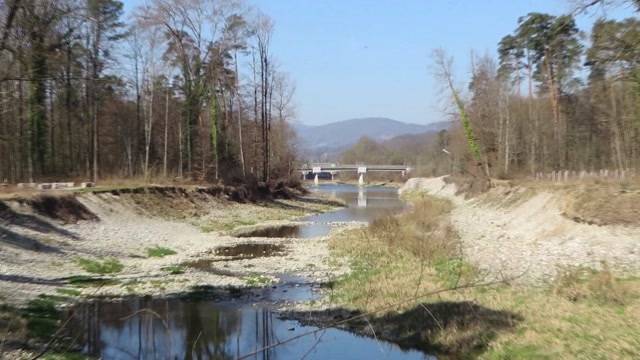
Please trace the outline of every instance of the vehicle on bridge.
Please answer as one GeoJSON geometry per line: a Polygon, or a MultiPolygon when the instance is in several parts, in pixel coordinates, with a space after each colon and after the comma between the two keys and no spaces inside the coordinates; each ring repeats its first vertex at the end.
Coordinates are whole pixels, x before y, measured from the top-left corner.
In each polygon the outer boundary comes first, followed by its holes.
{"type": "Polygon", "coordinates": [[[312,176],[315,183],[317,184],[320,178],[321,179],[333,180],[336,174],[340,172],[357,172],[359,175],[359,184],[364,185],[364,175],[368,172],[401,172],[403,177],[411,171],[411,167],[404,165],[378,165],[356,164],[323,163],[311,163],[309,164],[305,164],[297,170],[301,172],[303,179],[308,179],[312,176]]]}

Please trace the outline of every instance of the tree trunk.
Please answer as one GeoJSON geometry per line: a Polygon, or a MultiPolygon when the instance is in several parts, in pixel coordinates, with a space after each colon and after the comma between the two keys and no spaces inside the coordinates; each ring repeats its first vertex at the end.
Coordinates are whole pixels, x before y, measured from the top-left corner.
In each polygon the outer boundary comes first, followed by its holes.
{"type": "Polygon", "coordinates": [[[243,148],[242,125],[242,112],[241,108],[242,104],[242,100],[239,93],[239,77],[237,57],[237,50],[234,54],[234,61],[236,77],[235,78],[235,97],[237,101],[237,111],[238,133],[239,151],[239,155],[241,163],[242,174],[243,178],[246,177],[246,172],[244,152],[243,148]]]}
{"type": "Polygon", "coordinates": [[[614,88],[615,84],[612,82],[609,87],[609,94],[611,105],[611,110],[610,125],[614,140],[613,144],[615,153],[615,161],[616,165],[619,170],[623,170],[625,168],[624,165],[621,142],[621,136],[620,131],[618,125],[617,103],[615,97],[615,93],[614,88]]]}
{"type": "Polygon", "coordinates": [[[165,105],[164,134],[163,165],[163,175],[166,180],[167,177],[167,165],[168,143],[168,129],[169,107],[169,94],[170,90],[168,86],[166,90],[165,105]]]}
{"type": "Polygon", "coordinates": [[[145,124],[145,147],[144,170],[144,175],[145,179],[149,179],[149,158],[150,152],[151,140],[153,121],[153,116],[154,94],[154,86],[153,79],[151,79],[150,92],[149,110],[148,119],[145,124]]]}

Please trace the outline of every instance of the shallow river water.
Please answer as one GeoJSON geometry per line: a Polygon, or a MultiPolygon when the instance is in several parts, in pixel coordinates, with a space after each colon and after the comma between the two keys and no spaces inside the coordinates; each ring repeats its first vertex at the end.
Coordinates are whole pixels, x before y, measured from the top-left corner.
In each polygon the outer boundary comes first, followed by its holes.
{"type": "MultiPolygon", "coordinates": [[[[404,351],[394,344],[336,329],[320,330],[312,326],[304,326],[294,320],[281,319],[276,308],[281,303],[315,299],[317,295],[315,284],[297,283],[297,279],[284,277],[282,282],[276,286],[217,299],[177,298],[158,299],[135,297],[114,301],[93,301],[73,307],[74,319],[72,334],[88,354],[109,359],[306,359],[432,359],[420,351],[404,351]]],[[[311,216],[303,220],[315,223],[298,229],[297,237],[312,237],[327,233],[331,221],[368,221],[403,208],[396,189],[381,187],[360,188],[350,185],[320,185],[311,191],[328,192],[345,201],[349,207],[333,212],[311,216]]]]}

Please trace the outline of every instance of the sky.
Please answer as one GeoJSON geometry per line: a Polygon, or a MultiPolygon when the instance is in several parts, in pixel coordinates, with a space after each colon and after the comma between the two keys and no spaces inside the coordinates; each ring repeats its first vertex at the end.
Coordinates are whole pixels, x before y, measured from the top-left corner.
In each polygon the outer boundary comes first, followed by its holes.
{"type": "MultiPolygon", "coordinates": [[[[288,73],[295,83],[296,91],[294,100],[298,122],[315,125],[359,117],[387,117],[401,121],[422,124],[445,120],[444,105],[446,92],[433,77],[431,55],[433,49],[441,47],[455,58],[455,76],[458,84],[464,85],[470,76],[470,58],[472,52],[478,55],[489,54],[495,57],[498,41],[517,27],[517,18],[531,12],[544,12],[557,15],[569,12],[573,9],[571,0],[246,0],[274,19],[275,30],[272,42],[272,50],[282,70],[288,73]]],[[[633,16],[633,11],[626,6],[606,11],[599,8],[577,18],[578,28],[587,32],[598,15],[616,18],[633,16]]],[[[126,13],[145,0],[124,0],[126,13]]]]}

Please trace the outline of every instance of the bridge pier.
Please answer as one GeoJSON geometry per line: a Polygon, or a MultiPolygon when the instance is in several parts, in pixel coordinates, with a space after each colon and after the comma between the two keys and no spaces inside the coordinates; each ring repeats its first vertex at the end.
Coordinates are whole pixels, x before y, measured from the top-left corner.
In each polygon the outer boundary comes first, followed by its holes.
{"type": "Polygon", "coordinates": [[[314,176],[314,185],[317,185],[315,186],[319,185],[319,180],[317,172],[314,176]]]}
{"type": "Polygon", "coordinates": [[[363,186],[364,184],[364,175],[367,171],[367,167],[363,166],[359,166],[357,170],[358,175],[359,173],[359,178],[358,182],[359,186],[363,186]]]}

